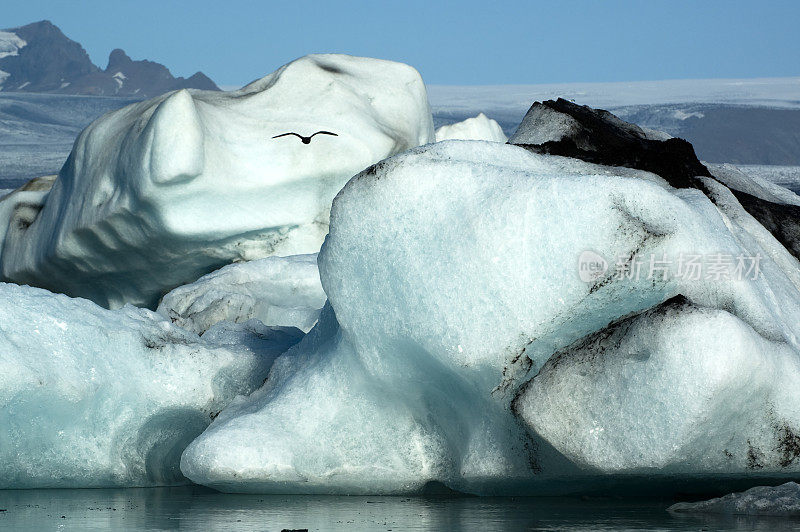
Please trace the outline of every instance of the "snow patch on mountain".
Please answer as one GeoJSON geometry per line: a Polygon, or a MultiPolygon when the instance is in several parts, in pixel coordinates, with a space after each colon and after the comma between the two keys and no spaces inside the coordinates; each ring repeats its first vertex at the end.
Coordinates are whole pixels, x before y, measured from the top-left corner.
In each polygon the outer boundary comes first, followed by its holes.
{"type": "MultiPolygon", "coordinates": [[[[20,49],[24,47],[27,43],[17,35],[14,33],[6,31],[0,31],[0,59],[12,56],[17,56],[20,49]]],[[[2,86],[4,82],[10,75],[10,73],[0,70],[0,90],[2,90],[2,86]]]]}
{"type": "Polygon", "coordinates": [[[116,72],[112,77],[118,85],[118,88],[122,88],[124,84],[124,79],[125,81],[126,77],[122,72],[116,72]]]}
{"type": "Polygon", "coordinates": [[[17,56],[20,49],[26,46],[26,42],[14,33],[6,31],[0,31],[0,59],[11,56],[17,56]]]}

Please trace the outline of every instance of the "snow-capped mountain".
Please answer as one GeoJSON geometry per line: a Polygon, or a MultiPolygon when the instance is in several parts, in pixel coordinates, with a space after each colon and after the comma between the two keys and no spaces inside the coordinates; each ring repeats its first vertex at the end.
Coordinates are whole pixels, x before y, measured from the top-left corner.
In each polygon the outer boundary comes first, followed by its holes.
{"type": "Polygon", "coordinates": [[[41,92],[90,95],[150,97],[175,89],[194,88],[209,90],[219,90],[216,84],[200,71],[186,79],[181,77],[175,78],[164,65],[146,60],[133,61],[120,48],[111,52],[105,71],[93,64],[81,45],[65,36],[58,27],[46,20],[24,26],[0,31],[0,90],[6,92],[41,92]]]}

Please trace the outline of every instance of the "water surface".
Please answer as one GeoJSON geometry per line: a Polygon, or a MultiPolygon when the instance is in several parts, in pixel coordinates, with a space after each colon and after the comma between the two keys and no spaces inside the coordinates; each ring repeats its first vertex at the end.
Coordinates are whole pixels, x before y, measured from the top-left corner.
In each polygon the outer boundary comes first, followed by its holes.
{"type": "Polygon", "coordinates": [[[279,496],[223,494],[202,487],[192,486],[175,488],[96,490],[0,490],[0,530],[264,530],[303,529],[324,531],[353,530],[395,531],[418,530],[458,531],[465,530],[486,532],[528,530],[694,530],[800,530],[800,520],[769,518],[673,515],[665,510],[674,501],[665,499],[563,498],[489,498],[279,496]]]}

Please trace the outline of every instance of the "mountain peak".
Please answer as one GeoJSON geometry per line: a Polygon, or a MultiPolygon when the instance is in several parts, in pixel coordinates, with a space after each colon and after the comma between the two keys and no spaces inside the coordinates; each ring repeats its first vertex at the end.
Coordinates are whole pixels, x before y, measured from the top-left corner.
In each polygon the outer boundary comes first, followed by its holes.
{"type": "Polygon", "coordinates": [[[49,31],[55,30],[61,32],[59,28],[49,20],[44,20],[34,22],[14,29],[30,29],[51,30],[49,31]]]}
{"type": "Polygon", "coordinates": [[[4,31],[10,35],[8,43],[0,42],[0,90],[7,92],[21,91],[28,92],[52,92],[68,94],[88,94],[92,95],[150,97],[180,88],[192,88],[208,90],[220,90],[205,74],[198,73],[187,79],[174,77],[164,65],[146,60],[133,60],[121,49],[117,48],[110,53],[107,67],[104,71],[94,65],[81,45],[65,36],[59,28],[47,19],[4,31]]]}
{"type": "Polygon", "coordinates": [[[61,30],[49,20],[44,20],[32,23],[5,31],[9,31],[15,33],[26,40],[30,39],[41,38],[64,40],[75,44],[80,47],[79,44],[67,38],[61,30]]]}
{"type": "Polygon", "coordinates": [[[203,72],[198,71],[190,77],[185,80],[183,84],[187,87],[197,88],[205,90],[220,90],[218,86],[207,76],[203,72]]]}
{"type": "Polygon", "coordinates": [[[109,71],[115,68],[119,68],[127,65],[131,63],[132,59],[121,49],[117,48],[112,51],[109,56],[108,64],[106,70],[109,71]]]}

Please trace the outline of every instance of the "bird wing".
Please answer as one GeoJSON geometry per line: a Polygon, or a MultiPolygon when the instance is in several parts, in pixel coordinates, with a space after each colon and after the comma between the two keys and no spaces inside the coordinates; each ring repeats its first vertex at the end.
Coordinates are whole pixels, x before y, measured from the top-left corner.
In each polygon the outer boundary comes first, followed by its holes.
{"type": "Polygon", "coordinates": [[[293,135],[299,137],[297,138],[303,139],[304,137],[296,133],[292,132],[288,132],[286,133],[277,135],[271,138],[273,138],[273,139],[281,137],[289,136],[293,135]]]}
{"type": "Polygon", "coordinates": [[[316,132],[309,137],[310,138],[316,135],[321,134],[329,135],[334,136],[338,136],[338,134],[332,132],[326,131],[320,131],[316,132]]]}

